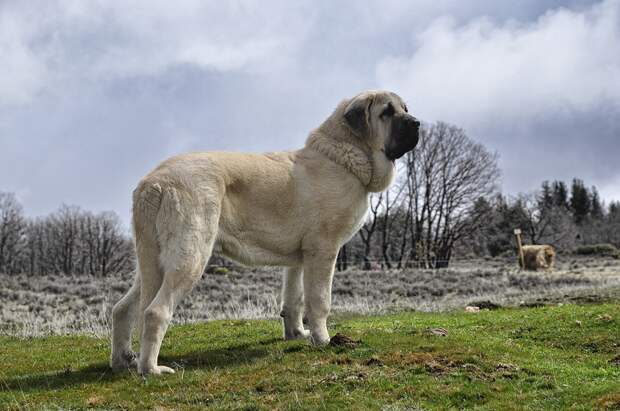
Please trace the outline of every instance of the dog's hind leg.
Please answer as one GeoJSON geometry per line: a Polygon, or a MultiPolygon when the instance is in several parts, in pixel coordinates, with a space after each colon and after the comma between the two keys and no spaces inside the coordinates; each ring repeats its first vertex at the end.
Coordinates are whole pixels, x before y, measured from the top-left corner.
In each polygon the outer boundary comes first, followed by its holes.
{"type": "Polygon", "coordinates": [[[282,295],[282,307],[280,315],[283,319],[284,333],[284,338],[287,340],[309,338],[310,332],[304,329],[303,322],[304,299],[303,288],[303,273],[301,267],[290,267],[285,269],[283,280],[282,295]]]}
{"type": "Polygon", "coordinates": [[[160,184],[143,181],[133,193],[133,223],[137,260],[137,267],[133,285],[125,296],[114,307],[112,317],[112,344],[110,364],[112,368],[118,370],[136,365],[135,356],[131,349],[131,340],[132,328],[138,323],[138,335],[141,331],[144,310],[151,302],[161,285],[163,275],[158,261],[159,255],[159,247],[155,226],[162,195],[162,190],[160,184]]]}
{"type": "MultiPolygon", "coordinates": [[[[172,318],[173,312],[178,303],[190,292],[196,282],[200,279],[211,252],[200,251],[193,243],[184,245],[187,253],[177,260],[169,260],[165,270],[162,284],[155,297],[144,313],[144,321],[141,339],[138,371],[142,374],[150,374],[173,373],[171,368],[159,365],[157,361],[162,341],[172,318]]],[[[200,247],[205,247],[203,242],[200,247]]]]}
{"type": "Polygon", "coordinates": [[[114,307],[112,313],[112,345],[110,365],[113,370],[119,370],[137,366],[136,356],[132,350],[131,345],[131,337],[136,318],[138,314],[140,291],[140,275],[139,270],[136,270],[133,284],[126,294],[114,307]]]}
{"type": "Polygon", "coordinates": [[[213,248],[217,231],[220,211],[218,204],[206,204],[196,205],[191,203],[191,199],[179,197],[179,193],[172,189],[163,196],[157,229],[161,252],[159,260],[163,271],[163,280],[155,297],[144,312],[138,366],[138,372],[144,374],[174,373],[173,369],[158,364],[157,360],[162,342],[176,306],[191,290],[203,273],[213,248]],[[210,211],[205,216],[204,212],[205,208],[210,211]]]}

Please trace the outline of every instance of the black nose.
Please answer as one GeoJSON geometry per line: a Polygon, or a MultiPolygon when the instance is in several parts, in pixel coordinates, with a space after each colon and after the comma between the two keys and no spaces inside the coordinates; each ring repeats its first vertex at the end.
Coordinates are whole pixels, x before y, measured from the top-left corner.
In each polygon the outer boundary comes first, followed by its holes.
{"type": "Polygon", "coordinates": [[[405,118],[405,122],[407,126],[411,126],[417,128],[421,127],[420,126],[420,122],[414,117],[412,116],[408,116],[405,118]]]}

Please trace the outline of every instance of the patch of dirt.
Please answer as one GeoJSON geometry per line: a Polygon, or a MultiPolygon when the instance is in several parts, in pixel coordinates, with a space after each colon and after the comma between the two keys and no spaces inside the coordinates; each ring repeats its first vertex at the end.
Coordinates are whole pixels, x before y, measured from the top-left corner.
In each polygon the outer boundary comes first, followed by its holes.
{"type": "Polygon", "coordinates": [[[615,410],[620,410],[620,393],[616,393],[608,394],[602,397],[597,401],[598,409],[615,410]]]}
{"type": "Polygon", "coordinates": [[[423,368],[425,372],[437,377],[457,373],[462,373],[470,380],[495,381],[498,379],[517,379],[522,371],[519,367],[513,364],[505,363],[498,363],[491,370],[485,369],[477,364],[435,353],[411,352],[405,353],[399,352],[395,352],[384,358],[386,363],[396,366],[404,367],[413,366],[423,368]]]}
{"type": "Polygon", "coordinates": [[[319,381],[317,385],[330,384],[339,382],[343,381],[351,383],[361,382],[367,379],[368,375],[363,372],[356,372],[354,373],[349,373],[340,375],[333,373],[324,378],[319,381]]]}
{"type": "Polygon", "coordinates": [[[441,375],[446,374],[453,369],[458,366],[452,361],[444,359],[440,359],[439,361],[435,360],[432,360],[424,364],[424,366],[427,372],[434,375],[441,375]]]}
{"type": "Polygon", "coordinates": [[[352,359],[347,357],[342,357],[344,358],[337,358],[332,361],[332,363],[339,365],[349,365],[353,363],[352,359]]]}
{"type": "Polygon", "coordinates": [[[481,301],[477,301],[471,302],[467,305],[477,307],[481,309],[495,310],[501,308],[502,308],[502,306],[498,304],[492,302],[488,300],[485,300],[481,301]]]}
{"type": "Polygon", "coordinates": [[[605,301],[607,299],[603,296],[597,295],[582,295],[580,296],[566,296],[566,300],[570,301],[574,303],[579,304],[597,303],[605,301]]]}
{"type": "Polygon", "coordinates": [[[601,351],[601,349],[599,343],[595,341],[591,341],[582,345],[582,349],[587,352],[592,353],[597,353],[601,351]]]}
{"type": "Polygon", "coordinates": [[[619,355],[609,360],[610,365],[611,364],[620,367],[620,355],[619,355]]]}
{"type": "Polygon", "coordinates": [[[495,370],[494,377],[498,377],[506,379],[513,379],[518,378],[518,373],[521,369],[519,367],[513,364],[505,363],[500,363],[496,365],[495,370]]]}
{"type": "Polygon", "coordinates": [[[344,379],[345,381],[352,382],[362,381],[366,379],[367,379],[368,375],[362,372],[359,372],[357,373],[345,376],[344,379]]]}
{"type": "Polygon", "coordinates": [[[439,327],[437,328],[429,328],[425,331],[427,331],[427,333],[437,336],[441,336],[444,337],[448,335],[449,331],[444,328],[439,327]]]}
{"type": "Polygon", "coordinates": [[[524,302],[520,304],[519,303],[519,307],[528,308],[537,308],[544,307],[550,304],[552,302],[549,300],[544,300],[540,299],[535,301],[529,302],[524,302]]]}
{"type": "Polygon", "coordinates": [[[100,396],[96,395],[89,397],[86,401],[86,405],[90,407],[93,407],[101,405],[104,401],[104,398],[100,396]]]}
{"type": "Polygon", "coordinates": [[[361,340],[354,340],[347,336],[340,333],[335,334],[330,340],[329,345],[333,347],[343,347],[352,349],[357,347],[361,344],[361,340]]]}
{"type": "Polygon", "coordinates": [[[564,294],[547,296],[529,301],[522,302],[519,306],[524,307],[539,307],[547,305],[552,305],[560,303],[585,304],[595,304],[612,301],[616,301],[620,296],[620,288],[612,286],[599,290],[597,294],[584,293],[579,291],[573,294],[564,294]]]}
{"type": "Polygon", "coordinates": [[[376,366],[381,367],[385,365],[380,359],[373,357],[368,360],[367,360],[365,364],[368,366],[376,366]]]}
{"type": "Polygon", "coordinates": [[[430,361],[439,356],[426,352],[405,352],[397,351],[391,352],[382,358],[385,363],[391,364],[397,366],[405,366],[425,364],[425,363],[430,361]]]}
{"type": "Polygon", "coordinates": [[[462,365],[462,361],[451,359],[442,355],[438,355],[429,353],[407,352],[409,353],[394,352],[390,357],[385,360],[398,366],[422,366],[429,373],[435,375],[442,375],[456,369],[462,365]]]}
{"type": "Polygon", "coordinates": [[[496,371],[518,371],[519,369],[519,367],[513,364],[505,363],[500,363],[496,365],[496,371]]]}

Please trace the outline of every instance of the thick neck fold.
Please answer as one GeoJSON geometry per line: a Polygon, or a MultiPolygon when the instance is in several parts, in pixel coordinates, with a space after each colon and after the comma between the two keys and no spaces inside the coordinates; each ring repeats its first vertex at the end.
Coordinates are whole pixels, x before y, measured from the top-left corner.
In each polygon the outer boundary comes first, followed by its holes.
{"type": "Polygon", "coordinates": [[[364,144],[360,142],[361,137],[354,135],[344,121],[344,111],[347,101],[339,105],[333,114],[317,129],[312,132],[306,142],[306,146],[324,155],[332,161],[344,167],[358,178],[364,187],[370,192],[377,192],[385,190],[392,182],[394,174],[394,163],[386,158],[382,151],[371,149],[370,145],[364,144]]]}

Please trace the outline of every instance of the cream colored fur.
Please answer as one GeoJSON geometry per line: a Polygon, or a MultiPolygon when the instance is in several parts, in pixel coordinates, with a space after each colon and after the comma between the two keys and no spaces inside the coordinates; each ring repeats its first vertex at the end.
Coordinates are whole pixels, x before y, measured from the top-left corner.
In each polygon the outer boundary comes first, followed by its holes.
{"type": "Polygon", "coordinates": [[[549,245],[526,245],[522,246],[524,262],[525,266],[521,268],[528,270],[536,271],[540,269],[553,270],[555,265],[555,259],[556,253],[554,248],[549,245]]]}
{"type": "Polygon", "coordinates": [[[364,221],[370,193],[387,189],[394,176],[394,165],[382,151],[390,126],[379,119],[381,105],[389,101],[402,112],[404,105],[395,94],[384,92],[365,92],[354,98],[376,103],[368,115],[369,136],[357,136],[343,119],[344,111],[351,100],[342,102],[325,122],[310,134],[305,147],[297,151],[262,154],[214,152],[184,154],[167,160],[142,179],[134,192],[133,207],[134,236],[138,261],[134,285],[113,310],[111,366],[116,369],[137,365],[140,374],[155,374],[174,372],[171,368],[156,364],[159,350],[174,309],[201,276],[211,254],[215,252],[247,265],[274,265],[287,267],[284,278],[282,309],[285,339],[310,337],[314,344],[326,344],[329,340],[326,322],[331,303],[331,288],[334,265],[339,248],[354,235],[364,221]],[[131,333],[135,324],[140,332],[140,354],[137,360],[131,349],[131,333]],[[310,330],[304,330],[302,321],[305,312],[310,330]]]}

